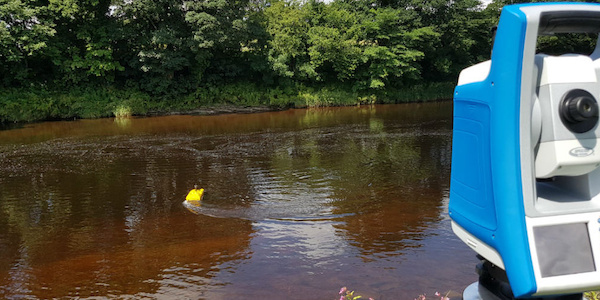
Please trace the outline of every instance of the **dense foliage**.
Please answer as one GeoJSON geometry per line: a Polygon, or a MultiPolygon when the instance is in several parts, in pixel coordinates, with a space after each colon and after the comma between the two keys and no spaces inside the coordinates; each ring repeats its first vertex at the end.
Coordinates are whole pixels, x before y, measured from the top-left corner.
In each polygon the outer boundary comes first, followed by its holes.
{"type": "MultiPolygon", "coordinates": [[[[497,22],[501,7],[509,2],[525,1],[496,0],[486,7],[477,0],[335,0],[331,2],[311,0],[0,0],[0,121],[19,119],[60,118],[86,115],[76,111],[65,112],[58,104],[74,109],[66,97],[94,98],[98,93],[144,102],[145,109],[154,109],[171,101],[179,102],[177,108],[220,102],[220,97],[233,103],[288,106],[343,104],[332,98],[352,97],[351,102],[398,101],[398,95],[417,86],[428,91],[433,83],[454,82],[461,68],[488,58],[491,48],[490,28],[497,22]],[[34,112],[23,112],[22,105],[28,99],[36,103],[39,116],[24,117],[34,112]],[[13,117],[20,107],[23,118],[13,117]]],[[[90,115],[104,116],[116,105],[111,102],[90,115]]]]}

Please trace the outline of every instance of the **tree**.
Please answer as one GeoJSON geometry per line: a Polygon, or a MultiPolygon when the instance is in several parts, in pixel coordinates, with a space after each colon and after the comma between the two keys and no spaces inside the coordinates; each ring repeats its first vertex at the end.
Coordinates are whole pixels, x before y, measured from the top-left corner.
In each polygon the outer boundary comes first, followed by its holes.
{"type": "Polygon", "coordinates": [[[195,53],[199,64],[207,67],[207,75],[212,76],[207,80],[218,81],[234,78],[243,75],[248,68],[245,64],[242,48],[245,45],[247,50],[254,39],[248,37],[248,0],[193,0],[195,1],[184,1],[185,19],[190,26],[195,44],[193,49],[195,53]]]}
{"type": "Polygon", "coordinates": [[[310,27],[307,11],[302,6],[300,2],[293,1],[289,2],[278,0],[273,2],[265,11],[266,21],[266,31],[270,34],[268,60],[274,73],[279,76],[286,78],[303,79],[314,78],[318,77],[314,69],[309,63],[309,59],[307,53],[308,31],[310,27]]]}
{"type": "Polygon", "coordinates": [[[433,41],[437,40],[439,36],[431,26],[422,26],[420,18],[414,10],[387,8],[374,8],[367,2],[350,2],[338,1],[328,4],[316,1],[309,1],[304,4],[280,1],[275,3],[266,11],[268,31],[271,35],[269,59],[275,72],[281,76],[314,83],[321,82],[346,82],[356,90],[381,89],[385,87],[397,86],[415,81],[421,78],[421,69],[420,62],[424,57],[424,49],[433,41]]]}
{"type": "Polygon", "coordinates": [[[127,67],[127,75],[125,79],[131,85],[153,94],[163,94],[185,92],[192,88],[195,82],[192,74],[196,72],[203,73],[204,69],[199,61],[206,63],[207,58],[200,58],[194,48],[195,44],[190,26],[185,20],[185,13],[183,3],[177,0],[140,0],[136,1],[124,1],[119,3],[116,11],[127,45],[126,50],[123,54],[124,61],[127,67]]]}
{"type": "Polygon", "coordinates": [[[363,42],[364,46],[363,59],[365,63],[365,67],[360,74],[362,78],[361,88],[371,88],[378,89],[386,87],[400,86],[404,84],[413,83],[419,80],[422,74],[421,62],[425,57],[425,48],[433,42],[438,40],[439,34],[430,26],[423,26],[418,15],[414,11],[401,9],[387,8],[378,8],[369,10],[370,17],[364,23],[366,36],[363,42]]]}
{"type": "Polygon", "coordinates": [[[423,69],[426,70],[423,78],[427,81],[438,81],[455,80],[461,69],[489,58],[491,47],[491,28],[496,24],[496,20],[486,17],[481,6],[481,2],[477,0],[449,0],[421,1],[411,0],[406,4],[412,7],[420,15],[425,26],[430,26],[440,34],[438,43],[428,45],[423,63],[423,69]]]}
{"type": "Polygon", "coordinates": [[[31,62],[40,60],[47,46],[47,42],[56,32],[54,29],[55,24],[42,17],[45,7],[37,5],[35,1],[7,0],[2,0],[0,3],[0,78],[5,85],[23,85],[31,76],[31,74],[39,74],[39,70],[35,69],[35,64],[32,66],[31,62]]]}
{"type": "Polygon", "coordinates": [[[47,6],[48,16],[56,25],[56,34],[48,43],[48,49],[47,56],[54,66],[55,72],[54,76],[58,79],[57,83],[78,85],[82,83],[105,82],[112,82],[116,73],[123,70],[123,66],[114,57],[119,31],[115,19],[111,14],[111,0],[86,0],[82,1],[68,0],[63,1],[55,0],[50,0],[47,6]]]}
{"type": "Polygon", "coordinates": [[[356,70],[362,62],[363,49],[359,42],[362,34],[360,31],[362,16],[355,12],[348,10],[342,5],[335,3],[326,6],[323,2],[311,1],[304,7],[308,12],[311,17],[311,27],[308,31],[308,39],[307,41],[310,70],[314,72],[312,78],[319,80],[324,80],[346,82],[355,79],[356,70]]]}

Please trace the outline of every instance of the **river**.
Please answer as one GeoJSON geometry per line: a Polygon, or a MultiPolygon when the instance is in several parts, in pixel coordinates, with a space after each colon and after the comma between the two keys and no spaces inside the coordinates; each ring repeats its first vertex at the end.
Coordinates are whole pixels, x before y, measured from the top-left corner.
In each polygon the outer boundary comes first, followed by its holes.
{"type": "Polygon", "coordinates": [[[143,118],[86,120],[37,123],[0,131],[0,299],[334,299],[343,285],[367,298],[412,300],[422,293],[432,297],[434,292],[460,291],[477,279],[475,254],[452,234],[447,212],[452,138],[452,103],[451,102],[292,110],[262,113],[209,116],[167,116],[143,118]],[[200,210],[188,210],[181,202],[196,183],[207,191],[200,210]]]}

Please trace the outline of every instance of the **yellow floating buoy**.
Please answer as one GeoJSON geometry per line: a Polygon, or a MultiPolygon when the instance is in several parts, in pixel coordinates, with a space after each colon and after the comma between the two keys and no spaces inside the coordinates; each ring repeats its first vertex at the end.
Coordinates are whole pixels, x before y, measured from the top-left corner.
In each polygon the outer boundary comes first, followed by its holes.
{"type": "Polygon", "coordinates": [[[185,200],[188,201],[201,201],[204,193],[204,189],[203,188],[199,189],[198,190],[196,186],[195,188],[190,191],[187,195],[185,200]]]}

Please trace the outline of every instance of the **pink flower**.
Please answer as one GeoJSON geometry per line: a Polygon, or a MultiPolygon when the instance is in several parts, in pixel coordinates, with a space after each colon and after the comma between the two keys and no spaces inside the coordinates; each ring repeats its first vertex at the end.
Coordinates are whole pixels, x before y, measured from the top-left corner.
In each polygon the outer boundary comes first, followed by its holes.
{"type": "MultiPolygon", "coordinates": [[[[340,290],[339,295],[341,295],[347,291],[347,287],[342,287],[340,290]]],[[[342,299],[344,298],[339,298],[342,299]]]]}

